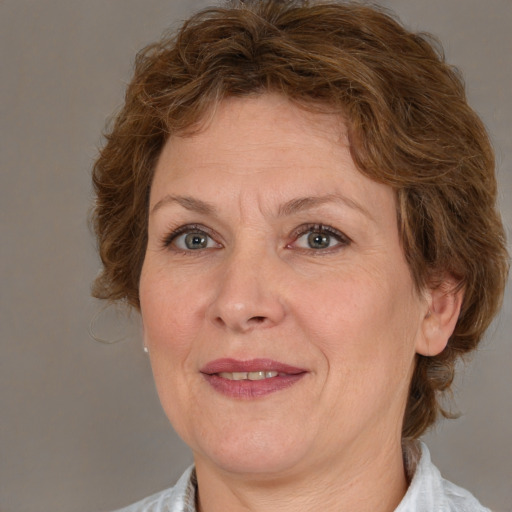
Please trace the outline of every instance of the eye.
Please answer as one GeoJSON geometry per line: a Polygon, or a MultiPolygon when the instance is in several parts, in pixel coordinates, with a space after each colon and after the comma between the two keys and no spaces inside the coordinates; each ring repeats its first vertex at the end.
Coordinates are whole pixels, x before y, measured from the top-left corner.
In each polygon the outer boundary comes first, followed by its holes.
{"type": "Polygon", "coordinates": [[[295,240],[291,246],[302,249],[319,251],[349,245],[350,243],[350,239],[339,231],[329,226],[326,226],[319,224],[300,226],[296,231],[295,236],[295,240]]]}
{"type": "Polygon", "coordinates": [[[221,245],[214,240],[206,230],[193,226],[183,226],[172,232],[164,241],[164,246],[173,248],[182,251],[197,251],[201,250],[221,247],[221,245]]]}

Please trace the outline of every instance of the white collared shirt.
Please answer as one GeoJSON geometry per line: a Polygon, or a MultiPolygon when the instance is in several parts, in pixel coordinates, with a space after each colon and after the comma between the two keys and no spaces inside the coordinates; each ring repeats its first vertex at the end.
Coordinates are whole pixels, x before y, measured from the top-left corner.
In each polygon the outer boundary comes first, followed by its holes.
{"type": "MultiPolygon", "coordinates": [[[[420,458],[417,462],[409,458],[406,465],[409,465],[410,484],[404,497],[394,512],[492,512],[487,508],[482,506],[470,492],[442,478],[441,474],[431,461],[429,450],[422,442],[419,447],[420,458]]],[[[176,486],[155,494],[117,512],[196,512],[195,499],[197,488],[197,482],[193,465],[183,473],[176,486]]]]}

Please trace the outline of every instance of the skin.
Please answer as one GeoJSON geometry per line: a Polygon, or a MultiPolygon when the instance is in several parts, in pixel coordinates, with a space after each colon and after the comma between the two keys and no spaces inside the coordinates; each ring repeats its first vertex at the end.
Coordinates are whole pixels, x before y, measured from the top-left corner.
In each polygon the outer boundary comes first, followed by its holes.
{"type": "Polygon", "coordinates": [[[278,95],[265,95],[223,101],[199,133],[185,137],[171,136],[158,161],[151,190],[147,250],[140,280],[140,298],[145,338],[160,399],[172,425],[193,451],[199,483],[199,507],[205,512],[225,510],[329,510],[394,511],[407,488],[401,453],[401,426],[416,353],[431,355],[443,350],[458,315],[460,297],[436,291],[417,293],[400,245],[394,192],[387,186],[372,181],[357,170],[350,155],[343,123],[338,117],[304,111],[278,95]],[[228,397],[213,389],[199,370],[210,361],[226,357],[242,360],[268,358],[306,370],[306,375],[291,387],[257,398],[228,397]],[[308,243],[309,233],[327,229],[309,225],[326,225],[342,235],[327,234],[327,248],[312,248],[308,243]],[[201,231],[206,237],[207,247],[193,250],[186,246],[185,234],[201,231]],[[192,224],[188,231],[172,238],[174,230],[192,224]]]}

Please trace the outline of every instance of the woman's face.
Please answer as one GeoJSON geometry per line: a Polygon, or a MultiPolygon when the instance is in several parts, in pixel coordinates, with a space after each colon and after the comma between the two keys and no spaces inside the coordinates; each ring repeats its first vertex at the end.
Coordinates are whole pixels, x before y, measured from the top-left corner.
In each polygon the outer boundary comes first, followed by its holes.
{"type": "Polygon", "coordinates": [[[158,162],[151,191],[147,249],[140,282],[140,297],[145,336],[160,400],[173,426],[194,452],[196,463],[238,473],[274,474],[316,470],[369,453],[400,440],[401,425],[417,345],[428,306],[416,291],[399,242],[394,194],[389,187],[370,180],[356,169],[348,148],[344,128],[338,117],[305,112],[278,95],[260,96],[223,101],[204,130],[194,136],[169,138],[158,162]]]}

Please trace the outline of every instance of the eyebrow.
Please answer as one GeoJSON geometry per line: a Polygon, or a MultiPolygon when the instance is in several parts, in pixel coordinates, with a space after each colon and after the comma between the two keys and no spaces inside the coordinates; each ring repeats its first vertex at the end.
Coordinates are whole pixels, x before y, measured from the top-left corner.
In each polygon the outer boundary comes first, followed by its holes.
{"type": "Polygon", "coordinates": [[[308,196],[294,199],[280,206],[278,212],[278,216],[288,216],[303,211],[315,208],[323,205],[327,203],[341,203],[354,210],[358,211],[371,220],[373,220],[373,217],[368,210],[358,203],[349,198],[339,194],[327,194],[329,195],[315,196],[308,196]]]}
{"type": "MultiPolygon", "coordinates": [[[[278,217],[284,217],[321,206],[327,203],[341,203],[354,210],[358,211],[373,221],[373,216],[362,206],[358,203],[342,195],[336,194],[329,194],[320,196],[308,196],[295,198],[281,205],[278,210],[278,217]]],[[[217,209],[213,204],[188,196],[167,195],[154,205],[150,212],[150,216],[163,207],[167,205],[175,203],[190,211],[206,215],[216,215],[217,209]]]]}
{"type": "Polygon", "coordinates": [[[163,207],[170,204],[177,203],[187,210],[206,215],[211,215],[215,214],[217,210],[213,204],[188,196],[183,196],[167,195],[157,202],[150,211],[150,216],[163,207]]]}

